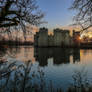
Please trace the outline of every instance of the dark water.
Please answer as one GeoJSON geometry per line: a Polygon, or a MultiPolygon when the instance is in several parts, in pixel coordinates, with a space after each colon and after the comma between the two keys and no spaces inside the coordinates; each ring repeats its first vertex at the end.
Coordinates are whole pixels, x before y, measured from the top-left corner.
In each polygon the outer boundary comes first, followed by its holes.
{"type": "MultiPolygon", "coordinates": [[[[27,60],[31,60],[33,65],[32,64],[32,69],[37,71],[38,67],[44,72],[45,79],[44,79],[46,82],[46,84],[49,84],[51,81],[53,85],[53,87],[57,88],[61,88],[65,90],[66,89],[73,83],[73,79],[72,77],[74,73],[75,70],[80,70],[85,67],[85,69],[87,72],[87,78],[91,83],[92,77],[92,49],[72,49],[66,48],[68,49],[58,48],[42,48],[26,47],[12,47],[10,48],[6,48],[8,49],[4,51],[0,51],[0,57],[7,58],[7,59],[9,62],[16,61],[16,62],[21,64],[21,63],[25,64],[29,61],[27,60]]],[[[37,79],[33,79],[33,81],[38,81],[37,79]]]]}

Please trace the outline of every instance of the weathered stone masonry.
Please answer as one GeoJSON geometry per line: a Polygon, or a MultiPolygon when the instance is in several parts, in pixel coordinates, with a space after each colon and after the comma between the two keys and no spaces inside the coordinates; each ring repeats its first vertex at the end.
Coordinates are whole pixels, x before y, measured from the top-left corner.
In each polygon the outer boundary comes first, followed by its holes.
{"type": "Polygon", "coordinates": [[[57,46],[61,46],[59,47],[66,46],[73,46],[74,42],[73,43],[73,39],[70,35],[70,34],[69,30],[66,30],[56,29],[53,31],[54,35],[48,35],[48,29],[44,28],[42,28],[38,31],[40,32],[37,32],[34,36],[34,42],[35,44],[34,45],[38,47],[44,47],[57,46]]]}

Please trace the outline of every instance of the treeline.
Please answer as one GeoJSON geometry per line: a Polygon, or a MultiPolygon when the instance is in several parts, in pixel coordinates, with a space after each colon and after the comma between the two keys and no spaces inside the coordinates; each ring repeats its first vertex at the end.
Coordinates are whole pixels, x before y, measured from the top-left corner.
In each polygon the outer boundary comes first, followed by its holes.
{"type": "Polygon", "coordinates": [[[4,41],[0,41],[0,45],[5,45],[12,46],[25,45],[33,45],[33,42],[29,41],[17,41],[8,40],[4,41]]]}

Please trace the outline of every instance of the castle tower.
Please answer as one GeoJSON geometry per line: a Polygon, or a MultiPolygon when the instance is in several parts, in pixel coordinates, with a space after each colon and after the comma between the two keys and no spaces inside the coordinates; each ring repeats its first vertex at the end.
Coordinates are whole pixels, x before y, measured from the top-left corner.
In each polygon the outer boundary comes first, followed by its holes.
{"type": "Polygon", "coordinates": [[[61,46],[63,43],[63,39],[62,30],[58,29],[55,29],[54,32],[54,46],[61,46]]]}
{"type": "Polygon", "coordinates": [[[73,42],[75,46],[80,46],[80,32],[78,31],[75,32],[73,29],[73,42]]]}
{"type": "Polygon", "coordinates": [[[43,47],[48,46],[48,29],[44,28],[40,28],[38,35],[38,41],[37,42],[39,43],[37,43],[39,47],[45,46],[43,47]]]}

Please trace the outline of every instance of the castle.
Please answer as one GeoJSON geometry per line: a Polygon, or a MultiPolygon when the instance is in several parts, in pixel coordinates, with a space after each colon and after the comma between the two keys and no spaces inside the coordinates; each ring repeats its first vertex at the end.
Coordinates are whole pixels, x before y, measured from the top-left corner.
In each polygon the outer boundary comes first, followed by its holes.
{"type": "MultiPolygon", "coordinates": [[[[54,35],[48,35],[48,29],[44,28],[40,28],[39,32],[37,32],[34,36],[34,45],[37,47],[52,47],[50,46],[60,47],[67,46],[65,47],[73,46],[74,45],[74,41],[72,40],[76,37],[71,37],[70,34],[69,30],[63,30],[56,28],[58,29],[54,29],[53,34],[54,35]]],[[[73,34],[76,36],[75,34],[77,33],[74,32],[73,34]]]]}

